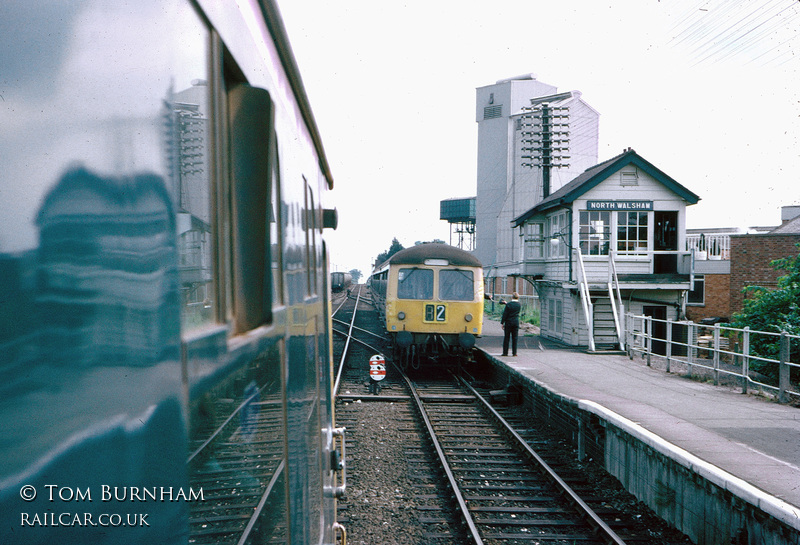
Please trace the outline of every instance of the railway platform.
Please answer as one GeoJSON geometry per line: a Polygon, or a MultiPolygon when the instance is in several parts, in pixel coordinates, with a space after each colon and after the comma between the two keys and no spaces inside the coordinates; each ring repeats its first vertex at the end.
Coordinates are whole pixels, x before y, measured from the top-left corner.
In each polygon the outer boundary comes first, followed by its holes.
{"type": "Polygon", "coordinates": [[[621,422],[674,458],[680,458],[685,467],[778,519],[800,533],[800,408],[776,403],[761,397],[743,394],[733,389],[697,381],[650,367],[638,356],[589,354],[584,350],[546,342],[538,337],[520,333],[517,357],[501,357],[503,333],[499,323],[485,318],[482,337],[478,339],[477,346],[495,361],[510,368],[546,390],[590,408],[616,422],[621,422]]]}

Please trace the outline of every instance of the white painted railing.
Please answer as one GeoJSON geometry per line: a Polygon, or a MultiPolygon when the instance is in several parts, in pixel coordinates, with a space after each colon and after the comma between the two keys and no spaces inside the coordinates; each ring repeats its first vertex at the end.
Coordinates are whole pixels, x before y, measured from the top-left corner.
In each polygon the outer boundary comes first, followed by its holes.
{"type": "Polygon", "coordinates": [[[800,369],[800,336],[781,332],[766,332],[715,325],[710,326],[684,321],[658,320],[651,317],[627,313],[625,321],[629,358],[638,353],[651,365],[653,358],[661,358],[664,363],[666,372],[684,372],[690,376],[702,371],[711,376],[715,384],[719,384],[720,377],[726,375],[739,378],[743,394],[754,388],[774,394],[780,402],[787,403],[791,397],[800,399],[800,385],[791,383],[791,369],[800,369]],[[759,355],[752,347],[758,343],[778,344],[778,359],[759,355]],[[761,362],[776,379],[754,372],[751,368],[752,362],[761,362]],[[664,338],[654,335],[654,324],[663,323],[666,331],[664,338]]]}
{"type": "Polygon", "coordinates": [[[590,296],[586,272],[580,248],[575,248],[576,258],[579,273],[578,280],[578,285],[583,309],[588,329],[588,343],[590,351],[595,351],[593,316],[593,307],[590,296]]]}
{"type": "Polygon", "coordinates": [[[704,233],[696,234],[686,234],[686,250],[695,252],[696,259],[715,259],[730,260],[730,234],[708,234],[704,233]]]}
{"type": "Polygon", "coordinates": [[[612,249],[609,253],[609,268],[608,289],[617,336],[621,350],[625,350],[624,334],[621,323],[621,317],[625,315],[624,306],[619,285],[618,277],[614,257],[615,253],[612,249]]]}

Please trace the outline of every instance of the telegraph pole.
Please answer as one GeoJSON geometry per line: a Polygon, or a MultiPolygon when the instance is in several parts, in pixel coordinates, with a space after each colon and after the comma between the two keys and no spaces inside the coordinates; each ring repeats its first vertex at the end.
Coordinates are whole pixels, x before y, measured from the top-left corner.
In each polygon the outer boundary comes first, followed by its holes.
{"type": "Polygon", "coordinates": [[[530,112],[522,118],[523,129],[522,134],[523,151],[530,155],[522,155],[522,159],[526,159],[522,166],[533,168],[537,167],[542,169],[542,199],[549,197],[551,190],[551,168],[569,167],[569,108],[565,106],[551,106],[547,103],[539,103],[523,109],[530,112]]]}
{"type": "Polygon", "coordinates": [[[542,128],[541,137],[541,164],[543,180],[543,198],[549,197],[550,192],[550,170],[552,165],[551,161],[552,157],[552,127],[551,110],[548,104],[542,104],[541,117],[541,124],[542,128]]]}

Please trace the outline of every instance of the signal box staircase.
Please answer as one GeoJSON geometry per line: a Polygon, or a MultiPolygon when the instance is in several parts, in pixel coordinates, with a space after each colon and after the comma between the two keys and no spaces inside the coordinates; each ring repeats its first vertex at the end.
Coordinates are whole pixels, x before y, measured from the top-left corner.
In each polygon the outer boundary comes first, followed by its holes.
{"type": "Polygon", "coordinates": [[[591,291],[587,277],[582,255],[579,248],[576,251],[579,273],[578,284],[584,316],[588,327],[589,350],[592,352],[625,351],[624,334],[622,324],[625,311],[621,296],[613,252],[609,252],[609,272],[607,286],[607,292],[591,291]]]}

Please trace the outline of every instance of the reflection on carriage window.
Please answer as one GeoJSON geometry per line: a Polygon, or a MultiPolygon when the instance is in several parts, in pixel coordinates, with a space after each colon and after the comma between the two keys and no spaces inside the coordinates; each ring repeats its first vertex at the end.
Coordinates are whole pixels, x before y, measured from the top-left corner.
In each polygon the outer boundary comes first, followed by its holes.
{"type": "Polygon", "coordinates": [[[37,216],[41,240],[36,268],[36,304],[40,312],[42,361],[74,366],[122,365],[140,367],[155,365],[164,357],[178,358],[177,326],[161,318],[169,315],[167,308],[175,303],[174,226],[171,203],[161,178],[155,175],[143,175],[114,178],[100,176],[85,169],[79,168],[67,172],[47,195],[37,216]]]}
{"type": "Polygon", "coordinates": [[[434,275],[432,269],[406,268],[400,269],[398,277],[398,290],[397,297],[400,299],[433,299],[433,281],[434,275]]]}
{"type": "Polygon", "coordinates": [[[207,112],[207,86],[204,79],[195,79],[190,87],[179,91],[169,90],[162,106],[162,116],[165,128],[163,145],[167,176],[167,184],[176,207],[180,261],[179,268],[182,303],[182,323],[184,332],[214,321],[211,246],[210,189],[208,161],[207,112]]]}
{"type": "Polygon", "coordinates": [[[474,290],[473,271],[463,270],[440,270],[439,275],[439,299],[445,301],[472,301],[474,298],[474,290]]]}

